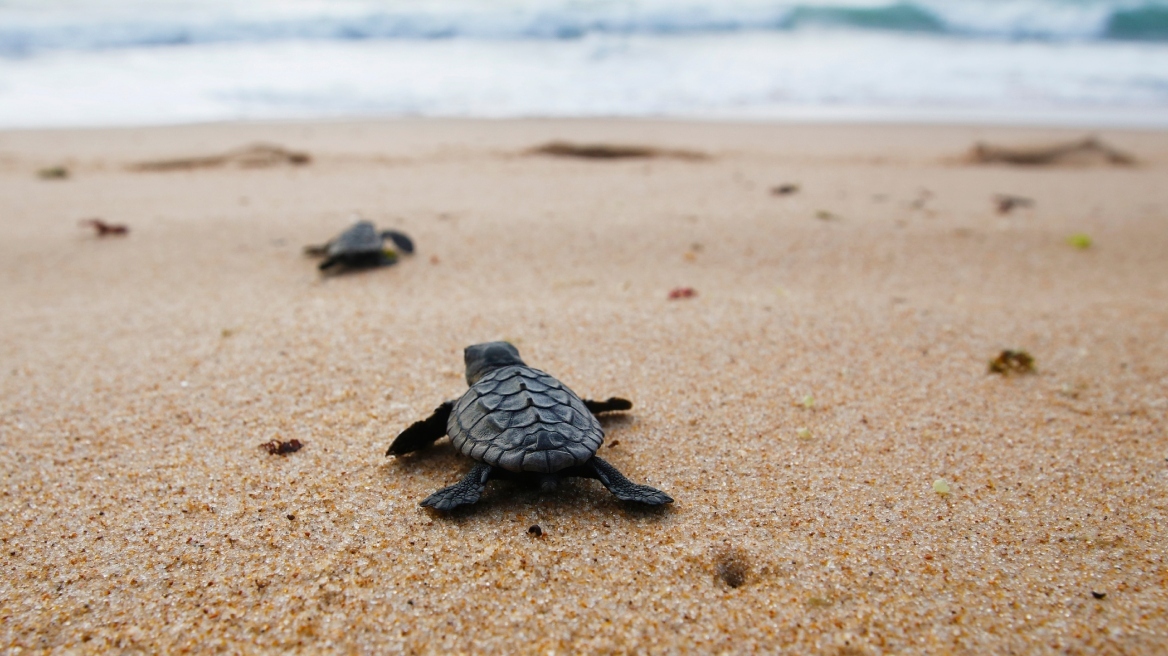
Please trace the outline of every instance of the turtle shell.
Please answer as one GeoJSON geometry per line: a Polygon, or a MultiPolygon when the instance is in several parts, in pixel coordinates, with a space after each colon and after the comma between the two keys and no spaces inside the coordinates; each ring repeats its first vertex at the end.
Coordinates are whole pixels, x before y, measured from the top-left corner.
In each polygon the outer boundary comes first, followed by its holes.
{"type": "Polygon", "coordinates": [[[327,254],[331,256],[359,255],[364,254],[380,253],[383,248],[382,244],[383,240],[373,224],[368,221],[360,221],[338,236],[329,244],[327,254]]]}
{"type": "Polygon", "coordinates": [[[514,365],[497,368],[485,374],[457,402],[448,421],[447,430],[455,447],[470,458],[514,472],[551,473],[588,462],[602,443],[604,435],[599,423],[577,395],[552,376],[530,367],[514,365]]]}

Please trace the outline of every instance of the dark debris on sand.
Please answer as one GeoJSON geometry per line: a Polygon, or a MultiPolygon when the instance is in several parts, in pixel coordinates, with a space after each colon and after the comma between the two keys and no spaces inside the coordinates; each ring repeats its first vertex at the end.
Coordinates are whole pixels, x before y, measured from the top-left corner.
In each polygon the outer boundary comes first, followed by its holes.
{"type": "Polygon", "coordinates": [[[976,164],[1002,163],[1027,166],[1081,165],[1100,163],[1124,166],[1136,165],[1137,161],[1134,157],[1111,146],[1092,136],[1076,141],[1037,146],[1021,147],[990,145],[982,142],[976,143],[967,155],[967,161],[976,164]]]}
{"type": "Polygon", "coordinates": [[[240,168],[263,168],[284,165],[299,166],[311,163],[311,156],[307,153],[289,150],[274,144],[257,143],[228,151],[219,155],[203,156],[147,161],[130,165],[130,170],[159,172],[221,167],[226,166],[236,166],[240,168]]]}
{"type": "Polygon", "coordinates": [[[1008,349],[1002,351],[998,356],[988,363],[988,372],[1004,375],[1033,373],[1035,371],[1034,358],[1024,350],[1012,350],[1008,349]]]}
{"type": "Polygon", "coordinates": [[[126,236],[129,232],[129,227],[123,224],[114,224],[108,223],[99,218],[93,218],[80,221],[80,225],[92,228],[98,237],[115,236],[126,236]]]}
{"type": "Polygon", "coordinates": [[[1034,200],[1026,197],[1008,194],[996,194],[993,199],[998,213],[1003,215],[1008,214],[1017,208],[1029,208],[1034,206],[1034,200]]]}
{"type": "Polygon", "coordinates": [[[288,441],[272,440],[266,443],[259,445],[263,448],[271,455],[286,455],[300,450],[305,445],[297,439],[293,439],[288,441]]]}
{"type": "Polygon", "coordinates": [[[554,141],[529,149],[528,154],[603,160],[641,158],[670,158],[692,160],[708,159],[708,155],[697,151],[658,148],[649,146],[595,143],[589,144],[578,144],[561,141],[554,141]]]}
{"type": "Polygon", "coordinates": [[[62,180],[70,178],[70,171],[64,166],[54,166],[39,170],[37,174],[39,178],[46,180],[62,180]]]}

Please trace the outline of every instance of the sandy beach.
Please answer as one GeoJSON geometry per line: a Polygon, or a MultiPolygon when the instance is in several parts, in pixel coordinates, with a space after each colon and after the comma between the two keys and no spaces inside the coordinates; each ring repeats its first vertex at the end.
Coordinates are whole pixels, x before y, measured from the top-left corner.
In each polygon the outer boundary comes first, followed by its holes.
{"type": "Polygon", "coordinates": [[[1168,642],[1168,184],[1168,132],[1102,131],[1099,138],[1139,159],[1137,166],[976,166],[960,161],[975,141],[1023,145],[1078,138],[1084,131],[940,126],[817,126],[618,120],[403,120],[0,132],[0,603],[0,651],[17,652],[662,653],[1163,653],[1168,642]],[[603,457],[631,478],[666,490],[677,502],[661,513],[624,506],[595,481],[573,480],[551,493],[492,482],[480,504],[443,516],[417,504],[471,468],[446,440],[414,456],[386,458],[385,448],[402,429],[465,391],[462,348],[498,338],[514,342],[529,364],[555,375],[583,397],[632,399],[633,411],[604,419],[603,457]],[[301,249],[346,229],[354,213],[412,236],[419,250],[393,267],[324,278],[301,249]],[[311,154],[310,164],[135,172],[134,162],[216,154],[260,141],[311,154]],[[704,155],[611,160],[561,158],[525,152],[552,140],[643,145],[704,155]],[[1036,359],[1034,374],[992,375],[986,364],[1004,349],[1024,349],[1036,359]],[[129,235],[99,238],[78,221],[93,218],[129,226],[129,235]],[[1026,196],[1034,205],[999,214],[995,194],[1026,196]],[[261,443],[297,439],[303,449],[270,456],[261,443]],[[64,166],[66,179],[43,179],[37,171],[64,166]],[[693,298],[668,299],[677,287],[693,288],[693,298]],[[1088,249],[1067,242],[1088,234],[1088,249]]]}

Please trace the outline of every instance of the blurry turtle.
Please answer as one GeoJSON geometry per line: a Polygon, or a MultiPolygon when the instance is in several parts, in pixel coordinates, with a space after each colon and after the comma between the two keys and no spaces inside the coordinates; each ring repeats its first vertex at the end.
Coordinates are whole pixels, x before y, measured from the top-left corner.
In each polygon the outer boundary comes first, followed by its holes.
{"type": "Polygon", "coordinates": [[[491,342],[467,347],[464,352],[468,390],[460,399],[441,404],[429,418],[412,424],[396,438],[385,454],[399,456],[425,447],[449,433],[454,447],[477,463],[460,482],[432,493],[420,505],[444,511],[477,502],[490,478],[521,480],[538,483],[543,490],[554,489],[561,478],[572,476],[597,479],[619,499],[654,507],[674,501],[666,493],[648,486],[633,483],[595,453],[605,437],[595,414],[631,409],[631,401],[614,397],[602,402],[583,400],[554,377],[524,364],[515,347],[508,342],[491,342]]]}
{"type": "Polygon", "coordinates": [[[305,247],[305,253],[312,256],[325,257],[318,267],[322,272],[340,264],[346,268],[364,268],[394,264],[397,260],[397,249],[408,255],[414,252],[413,241],[403,233],[392,230],[386,230],[379,233],[370,221],[360,220],[347,230],[325,244],[305,247]],[[386,248],[384,243],[388,238],[398,249],[386,248]]]}

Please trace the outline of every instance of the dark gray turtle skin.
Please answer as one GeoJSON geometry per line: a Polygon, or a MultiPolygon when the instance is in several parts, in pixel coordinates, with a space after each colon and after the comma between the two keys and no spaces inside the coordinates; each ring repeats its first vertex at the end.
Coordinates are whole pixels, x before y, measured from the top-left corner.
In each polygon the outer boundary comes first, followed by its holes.
{"type": "Polygon", "coordinates": [[[322,272],[339,265],[345,268],[366,268],[394,264],[397,260],[397,254],[394,250],[385,248],[384,241],[389,238],[402,253],[413,254],[414,246],[411,239],[402,233],[390,230],[379,232],[370,221],[361,220],[326,244],[306,247],[305,252],[310,255],[326,257],[318,267],[322,272]]]}
{"type": "Polygon", "coordinates": [[[571,476],[599,479],[618,499],[653,506],[671,503],[672,499],[660,490],[632,483],[596,454],[605,436],[595,414],[632,408],[630,402],[615,397],[602,402],[585,401],[549,374],[525,365],[513,345],[503,341],[469,346],[465,352],[469,389],[458,401],[441,404],[431,417],[410,426],[390,446],[386,455],[401,455],[423,448],[448,433],[456,449],[477,463],[464,479],[427,497],[420,505],[446,510],[477,502],[489,478],[525,480],[538,483],[544,489],[554,488],[561,478],[571,476]]]}

